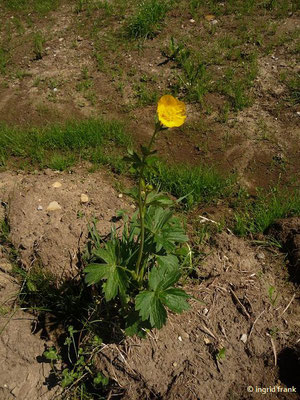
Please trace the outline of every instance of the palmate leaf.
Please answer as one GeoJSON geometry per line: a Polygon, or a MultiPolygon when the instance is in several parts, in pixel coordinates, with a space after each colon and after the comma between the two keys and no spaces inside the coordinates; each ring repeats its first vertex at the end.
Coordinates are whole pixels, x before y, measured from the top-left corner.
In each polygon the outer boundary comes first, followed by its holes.
{"type": "Polygon", "coordinates": [[[183,243],[189,240],[186,234],[185,236],[184,230],[181,226],[177,218],[173,218],[173,212],[167,209],[163,209],[162,207],[156,207],[150,206],[147,211],[145,218],[145,225],[146,231],[148,235],[152,235],[154,242],[156,246],[155,251],[158,252],[163,248],[169,253],[175,250],[176,243],[183,243]]]}
{"type": "Polygon", "coordinates": [[[166,323],[167,313],[165,309],[156,292],[152,291],[144,291],[136,296],[136,303],[135,308],[140,311],[139,314],[144,322],[149,319],[151,326],[159,329],[166,323]]]}
{"type": "Polygon", "coordinates": [[[190,307],[186,300],[190,297],[184,290],[176,288],[170,288],[166,290],[161,294],[161,299],[164,304],[172,311],[176,313],[181,313],[184,311],[189,309],[190,307]]]}
{"type": "Polygon", "coordinates": [[[167,315],[165,307],[166,305],[172,312],[180,313],[190,308],[187,300],[190,296],[185,292],[183,290],[172,287],[179,279],[181,274],[180,273],[178,264],[178,260],[175,256],[170,255],[158,257],[158,267],[153,267],[149,275],[149,279],[148,283],[149,289],[138,294],[135,299],[135,307],[143,321],[149,320],[152,327],[155,327],[159,329],[166,323],[167,315]]]}
{"type": "Polygon", "coordinates": [[[86,274],[85,278],[85,282],[89,285],[97,283],[101,280],[106,279],[106,281],[102,286],[106,300],[109,301],[117,296],[117,294],[124,295],[128,286],[129,277],[121,263],[120,254],[121,256],[120,243],[118,239],[107,242],[104,248],[97,249],[94,253],[99,258],[106,263],[96,263],[88,265],[84,270],[86,274]]]}
{"type": "Polygon", "coordinates": [[[102,279],[107,278],[109,268],[108,264],[101,264],[93,263],[95,264],[90,264],[83,270],[86,274],[85,278],[85,282],[89,285],[95,284],[99,282],[102,279]]]}

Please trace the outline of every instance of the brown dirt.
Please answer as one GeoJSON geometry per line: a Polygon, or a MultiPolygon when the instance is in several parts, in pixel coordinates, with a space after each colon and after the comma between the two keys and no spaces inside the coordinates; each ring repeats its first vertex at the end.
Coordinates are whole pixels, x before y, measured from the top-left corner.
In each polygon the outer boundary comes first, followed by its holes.
{"type": "MultiPolygon", "coordinates": [[[[300,306],[299,292],[293,284],[288,282],[288,273],[284,266],[284,255],[264,248],[253,247],[251,243],[230,234],[223,233],[217,235],[206,251],[206,255],[196,268],[194,281],[184,288],[196,298],[191,301],[192,309],[182,315],[169,315],[168,324],[160,331],[149,332],[148,339],[128,338],[120,344],[104,343],[98,357],[98,364],[119,386],[124,399],[211,399],[258,399],[261,394],[248,394],[247,386],[264,387],[277,385],[290,387],[297,385],[297,348],[300,306]],[[267,291],[272,285],[275,289],[276,301],[273,305],[267,291]],[[216,355],[221,348],[226,348],[225,358],[217,362],[216,355]],[[289,374],[285,372],[289,365],[294,365],[289,374]],[[241,341],[242,335],[247,335],[246,344],[241,341]]],[[[129,205],[112,189],[103,173],[89,175],[80,170],[71,174],[48,171],[28,175],[3,173],[1,197],[3,202],[8,203],[6,208],[11,226],[10,238],[19,251],[22,262],[28,269],[36,260],[41,261],[43,266],[60,277],[65,273],[74,275],[80,233],[84,231],[82,245],[86,236],[86,222],[91,215],[101,216],[99,228],[102,233],[108,233],[111,219],[117,209],[129,205]],[[63,209],[46,213],[45,209],[49,202],[57,200],[63,209]],[[85,192],[89,195],[90,205],[80,205],[80,194],[85,192]],[[76,218],[78,211],[85,212],[85,217],[81,219],[76,218]],[[53,188],[52,184],[57,181],[62,183],[61,188],[53,188]],[[41,203],[43,210],[36,210],[41,203]]],[[[43,353],[43,344],[36,336],[31,339],[38,343],[31,346],[30,322],[34,317],[30,316],[25,325],[14,315],[9,314],[3,319],[8,322],[1,340],[16,352],[6,351],[6,367],[0,381],[4,393],[8,393],[6,385],[10,382],[9,391],[15,386],[15,399],[26,400],[31,397],[19,397],[23,381],[30,382],[30,388],[24,384],[30,394],[38,399],[46,381],[47,369],[43,376],[40,364],[36,363],[33,358],[43,353]],[[17,382],[15,373],[23,368],[30,372],[17,382]],[[25,348],[34,352],[22,359],[25,348]],[[24,339],[20,340],[17,332],[23,332],[24,339]]],[[[298,399],[296,394],[276,394],[278,399],[298,399]]],[[[1,303],[7,304],[8,295],[6,289],[1,291],[1,303]]],[[[4,281],[12,279],[5,274],[4,281]]],[[[55,338],[54,332],[48,336],[55,338]]],[[[15,283],[12,290],[18,289],[15,283]]]]}
{"type": "Polygon", "coordinates": [[[279,220],[270,227],[267,233],[272,236],[280,242],[283,246],[283,250],[288,253],[289,261],[289,271],[291,280],[299,284],[300,282],[300,218],[296,217],[294,218],[279,220]]]}
{"type": "MultiPolygon", "coordinates": [[[[128,201],[119,197],[119,193],[114,190],[111,183],[112,175],[110,178],[102,172],[98,172],[91,174],[86,173],[85,169],[78,169],[76,173],[70,174],[47,170],[27,175],[11,174],[9,179],[6,172],[6,178],[10,182],[14,181],[14,186],[6,196],[9,205],[7,215],[9,222],[11,239],[13,244],[19,253],[23,264],[28,269],[34,264],[39,263],[50,272],[62,278],[75,273],[79,253],[84,247],[88,232],[87,227],[88,222],[94,217],[98,220],[97,227],[100,234],[104,236],[109,234],[113,217],[115,216],[116,210],[123,209],[132,210],[128,201]],[[47,211],[48,206],[53,200],[57,202],[62,209],[54,211],[47,211]],[[81,194],[86,194],[89,200],[87,204],[81,203],[81,194]],[[57,188],[52,186],[55,182],[59,182],[62,186],[57,188]],[[99,195],[99,187],[101,187],[101,195],[99,195]]],[[[7,188],[2,182],[2,191],[7,188]]],[[[116,224],[118,230],[120,225],[116,224]]]]}
{"type": "Polygon", "coordinates": [[[18,282],[11,275],[12,267],[0,245],[0,303],[1,307],[0,318],[0,399],[5,400],[22,399],[26,400],[41,399],[50,400],[57,392],[57,388],[49,390],[46,384],[46,381],[50,373],[50,365],[40,361],[43,352],[45,348],[45,341],[41,340],[38,336],[32,334],[32,325],[35,319],[17,306],[16,297],[20,289],[18,282]]]}
{"type": "MultiPolygon", "coordinates": [[[[261,394],[247,394],[247,386],[267,387],[277,385],[285,385],[280,380],[281,369],[287,368],[287,364],[276,366],[274,357],[280,355],[287,347],[295,345],[300,322],[296,316],[299,312],[299,292],[288,309],[284,311],[296,291],[292,284],[283,283],[282,279],[286,274],[281,268],[282,258],[262,249],[253,248],[246,242],[231,235],[223,233],[216,236],[213,250],[199,266],[197,273],[202,282],[186,288],[196,299],[192,303],[192,310],[179,316],[169,315],[169,324],[160,331],[154,331],[144,340],[128,338],[123,345],[107,344],[99,356],[99,365],[125,389],[125,399],[209,399],[259,399],[261,394]],[[276,304],[272,306],[268,297],[268,288],[272,284],[280,295],[276,304]],[[226,348],[226,357],[217,363],[215,355],[222,348],[226,348]],[[243,334],[247,335],[246,344],[240,340],[243,334]],[[275,347],[275,354],[272,348],[272,340],[275,347]]],[[[298,394],[266,395],[266,399],[298,399],[298,394]]],[[[294,386],[297,381],[298,370],[294,377],[294,386]]]]}

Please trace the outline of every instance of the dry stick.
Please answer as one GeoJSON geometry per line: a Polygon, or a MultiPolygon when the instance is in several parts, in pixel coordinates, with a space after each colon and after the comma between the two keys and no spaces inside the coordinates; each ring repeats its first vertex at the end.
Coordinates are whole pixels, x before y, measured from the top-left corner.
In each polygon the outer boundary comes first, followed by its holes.
{"type": "Polygon", "coordinates": [[[280,315],[281,318],[283,315],[287,310],[290,306],[294,299],[296,295],[297,294],[294,294],[291,299],[290,301],[286,307],[280,315]]]}
{"type": "Polygon", "coordinates": [[[234,297],[237,302],[238,302],[242,309],[244,313],[247,317],[249,320],[250,318],[250,316],[245,307],[238,298],[232,289],[230,287],[230,291],[231,293],[234,297]]]}
{"type": "Polygon", "coordinates": [[[203,325],[202,328],[202,329],[200,327],[200,330],[203,330],[206,331],[204,332],[210,335],[210,336],[216,340],[218,340],[216,337],[208,328],[203,325]]]}
{"type": "Polygon", "coordinates": [[[271,342],[274,355],[274,364],[276,367],[277,363],[277,355],[274,341],[273,340],[271,336],[270,338],[271,342]]]}
{"type": "Polygon", "coordinates": [[[263,314],[265,311],[264,309],[258,316],[253,323],[248,336],[248,340],[250,339],[253,329],[255,325],[258,320],[263,314]]]}

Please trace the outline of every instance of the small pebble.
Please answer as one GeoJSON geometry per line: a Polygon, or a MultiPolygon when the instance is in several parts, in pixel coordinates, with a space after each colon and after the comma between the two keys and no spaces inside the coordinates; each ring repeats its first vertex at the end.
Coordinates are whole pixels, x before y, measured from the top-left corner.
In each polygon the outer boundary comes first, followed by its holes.
{"type": "Polygon", "coordinates": [[[218,23],[218,20],[212,20],[211,23],[212,24],[214,25],[218,23]]]}
{"type": "Polygon", "coordinates": [[[244,343],[248,342],[247,341],[247,334],[242,334],[241,338],[239,339],[244,343]]]}
{"type": "Polygon", "coordinates": [[[195,20],[193,19],[188,20],[192,23],[195,23],[195,20]]]}
{"type": "Polygon", "coordinates": [[[43,208],[40,204],[37,208],[37,210],[41,211],[42,209],[43,211],[43,208]]]}
{"type": "Polygon", "coordinates": [[[55,88],[53,90],[54,92],[58,92],[56,91],[59,89],[55,88]]]}
{"type": "Polygon", "coordinates": [[[204,315],[208,315],[207,314],[209,310],[206,308],[204,308],[203,313],[204,315]]]}
{"type": "Polygon", "coordinates": [[[175,362],[173,364],[174,367],[177,367],[178,364],[175,362]]]}
{"type": "Polygon", "coordinates": [[[61,206],[57,203],[59,202],[53,201],[51,202],[50,202],[47,208],[47,211],[53,211],[60,210],[61,208],[61,206]]]}
{"type": "Polygon", "coordinates": [[[119,194],[118,197],[121,198],[123,197],[123,194],[119,194]]]}
{"type": "Polygon", "coordinates": [[[62,186],[63,185],[59,182],[57,181],[53,183],[52,186],[54,188],[58,188],[62,186]]]}
{"type": "Polygon", "coordinates": [[[181,336],[178,336],[178,340],[182,342],[183,340],[181,336]]]}
{"type": "Polygon", "coordinates": [[[85,194],[81,194],[81,203],[88,203],[89,201],[89,199],[87,195],[85,194]]]}
{"type": "Polygon", "coordinates": [[[265,254],[261,252],[256,255],[257,259],[262,260],[266,259],[265,258],[265,254]]]}

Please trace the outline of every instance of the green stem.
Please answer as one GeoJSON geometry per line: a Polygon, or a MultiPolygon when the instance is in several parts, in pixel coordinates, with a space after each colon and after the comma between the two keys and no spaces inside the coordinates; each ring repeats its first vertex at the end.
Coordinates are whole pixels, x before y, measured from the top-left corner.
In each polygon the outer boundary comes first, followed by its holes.
{"type": "MultiPolygon", "coordinates": [[[[139,282],[141,282],[143,278],[143,274],[139,275],[141,262],[143,254],[145,237],[145,223],[144,221],[146,205],[146,195],[143,202],[142,195],[142,184],[144,176],[145,163],[148,156],[143,156],[143,164],[140,171],[139,180],[139,187],[138,204],[139,208],[140,228],[141,232],[140,237],[140,244],[138,257],[135,271],[139,282]]],[[[157,134],[161,128],[160,124],[156,124],[155,129],[148,146],[148,150],[150,151],[153,144],[155,140],[157,134]]]]}

